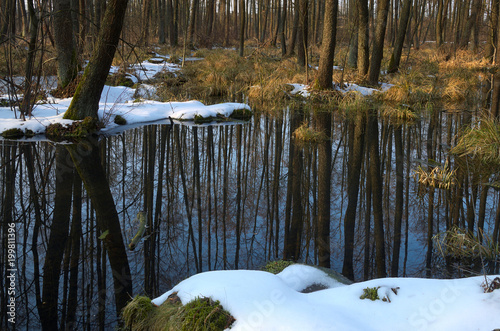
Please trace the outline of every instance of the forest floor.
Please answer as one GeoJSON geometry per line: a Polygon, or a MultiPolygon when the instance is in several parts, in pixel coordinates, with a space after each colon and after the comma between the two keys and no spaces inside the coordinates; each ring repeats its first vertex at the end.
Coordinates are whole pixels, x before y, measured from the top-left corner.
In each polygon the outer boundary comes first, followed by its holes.
{"type": "MultiPolygon", "coordinates": [[[[399,120],[412,120],[424,115],[438,104],[452,111],[478,109],[484,101],[479,91],[489,88],[487,82],[494,68],[479,56],[467,51],[458,51],[452,59],[430,47],[425,47],[404,57],[399,73],[389,75],[382,72],[379,86],[366,87],[359,78],[355,69],[345,67],[346,49],[341,49],[337,57],[342,60],[334,68],[333,84],[335,88],[331,91],[319,91],[313,88],[316,69],[313,56],[308,70],[298,67],[293,59],[279,59],[276,49],[250,49],[248,56],[240,57],[232,49],[200,50],[185,58],[174,55],[166,55],[168,50],[157,48],[145,53],[133,63],[117,60],[110,72],[108,83],[103,91],[99,105],[99,118],[106,131],[112,131],[120,123],[134,124],[163,120],[168,118],[201,122],[210,122],[230,117],[234,109],[245,110],[263,111],[269,113],[283,110],[290,102],[303,102],[306,98],[314,108],[326,107],[331,110],[333,106],[345,113],[362,108],[363,104],[377,102],[381,105],[381,114],[399,120]],[[221,100],[236,102],[226,103],[217,103],[221,100]]],[[[55,91],[56,79],[52,76],[45,76],[36,91],[36,104],[26,121],[22,121],[18,106],[22,99],[23,77],[13,77],[13,86],[20,88],[13,93],[5,78],[0,81],[0,133],[7,131],[30,136],[44,133],[47,126],[52,123],[71,124],[61,118],[71,101],[71,91],[55,91]]]]}

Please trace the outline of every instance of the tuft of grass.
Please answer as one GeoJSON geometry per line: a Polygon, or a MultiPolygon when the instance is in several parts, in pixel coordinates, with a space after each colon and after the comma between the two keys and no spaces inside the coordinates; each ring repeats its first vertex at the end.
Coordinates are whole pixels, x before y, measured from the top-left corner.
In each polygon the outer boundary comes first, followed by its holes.
{"type": "Polygon", "coordinates": [[[489,260],[493,260],[497,259],[500,253],[500,248],[498,243],[493,241],[492,238],[483,233],[479,236],[476,236],[467,231],[456,227],[454,227],[449,230],[441,233],[436,234],[433,238],[436,247],[442,256],[448,256],[458,258],[484,258],[489,260]]]}
{"type": "Polygon", "coordinates": [[[448,161],[447,160],[443,166],[438,165],[429,170],[425,170],[421,165],[418,166],[413,175],[418,181],[422,185],[428,187],[443,189],[448,190],[456,183],[456,169],[451,170],[448,161]]]}
{"type": "Polygon", "coordinates": [[[223,330],[229,328],[235,320],[222,306],[219,301],[215,301],[210,298],[197,298],[183,306],[178,297],[177,293],[173,293],[161,306],[154,306],[149,298],[142,296],[137,296],[131,301],[127,305],[122,312],[122,318],[126,327],[131,330],[135,331],[178,330],[188,331],[197,330],[223,330]]]}
{"type": "Polygon", "coordinates": [[[277,260],[275,261],[271,261],[266,264],[262,267],[261,268],[262,271],[271,272],[269,273],[277,274],[281,272],[287,267],[294,264],[294,262],[292,261],[277,260]]]}
{"type": "Polygon", "coordinates": [[[500,122],[496,119],[486,117],[479,120],[477,124],[465,129],[463,133],[460,135],[456,146],[451,149],[450,153],[464,157],[465,156],[470,157],[481,165],[483,169],[498,169],[500,166],[500,122]]]}
{"type": "Polygon", "coordinates": [[[381,116],[389,118],[393,120],[397,123],[404,122],[411,122],[415,121],[418,117],[416,113],[412,108],[407,105],[402,104],[398,106],[394,106],[386,104],[381,107],[381,116]]]}
{"type": "Polygon", "coordinates": [[[378,289],[381,287],[371,287],[373,288],[368,287],[363,289],[363,293],[360,297],[360,299],[369,299],[373,301],[378,300],[380,300],[378,293],[378,289]]]}
{"type": "Polygon", "coordinates": [[[366,97],[356,92],[349,92],[343,95],[345,96],[339,101],[338,107],[341,112],[343,112],[346,117],[352,116],[360,112],[366,112],[374,106],[374,102],[372,98],[366,97]]]}
{"type": "Polygon", "coordinates": [[[328,139],[324,132],[318,131],[308,125],[308,123],[304,123],[295,130],[293,134],[295,138],[297,143],[303,145],[315,145],[328,139]]]}

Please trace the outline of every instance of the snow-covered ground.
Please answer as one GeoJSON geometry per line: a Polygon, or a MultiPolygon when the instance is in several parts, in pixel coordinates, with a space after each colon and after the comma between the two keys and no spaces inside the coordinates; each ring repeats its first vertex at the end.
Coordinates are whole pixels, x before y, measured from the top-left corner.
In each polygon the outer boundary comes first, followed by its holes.
{"type": "MultiPolygon", "coordinates": [[[[248,105],[240,103],[224,103],[212,105],[205,105],[198,101],[176,102],[161,102],[137,98],[136,89],[122,86],[105,86],[101,95],[98,114],[100,119],[105,125],[103,132],[115,130],[118,125],[113,122],[116,115],[121,115],[129,125],[140,123],[151,122],[169,118],[181,120],[192,120],[197,115],[205,118],[220,115],[228,118],[236,109],[251,109],[248,105]]],[[[21,121],[19,111],[14,112],[10,107],[0,107],[0,133],[9,129],[18,128],[24,131],[30,130],[37,134],[43,134],[47,126],[54,123],[70,124],[71,120],[63,120],[64,112],[68,109],[72,98],[60,99],[49,96],[47,103],[36,105],[32,112],[32,117],[21,121]]],[[[134,73],[129,76],[134,82],[140,82],[151,78],[156,74],[162,71],[176,72],[180,69],[177,65],[166,63],[151,63],[147,61],[132,67],[134,73]]],[[[154,87],[149,85],[141,85],[139,94],[145,98],[149,91],[154,94],[154,87]]],[[[6,99],[5,91],[1,89],[6,86],[0,84],[0,95],[6,99]]],[[[118,70],[114,67],[111,72],[118,70]]]]}
{"type": "MultiPolygon", "coordinates": [[[[227,271],[214,271],[197,274],[183,281],[161,296],[151,301],[157,305],[162,304],[170,294],[176,292],[184,305],[197,297],[209,297],[220,302],[237,320],[230,330],[339,330],[343,331],[352,330],[366,331],[371,330],[445,330],[462,331],[481,330],[490,331],[500,328],[500,289],[486,294],[482,286],[486,280],[484,276],[449,280],[406,278],[383,278],[347,285],[337,282],[319,269],[303,265],[292,265],[277,275],[262,271],[237,270],[227,271]],[[364,288],[378,288],[379,300],[360,299],[364,288]],[[329,288],[311,293],[299,292],[313,283],[324,285],[329,288]]],[[[490,283],[496,276],[488,276],[490,283]]]]}
{"type": "MultiPolygon", "coordinates": [[[[369,87],[365,87],[354,83],[344,83],[342,87],[336,85],[335,89],[343,93],[351,92],[355,92],[359,93],[364,96],[368,96],[373,94],[375,92],[384,92],[395,85],[386,83],[381,83],[380,88],[378,89],[369,87]]],[[[300,95],[306,98],[310,96],[310,91],[309,93],[310,86],[303,84],[298,84],[292,83],[294,84],[289,84],[294,88],[289,94],[296,95],[300,95]]]]}

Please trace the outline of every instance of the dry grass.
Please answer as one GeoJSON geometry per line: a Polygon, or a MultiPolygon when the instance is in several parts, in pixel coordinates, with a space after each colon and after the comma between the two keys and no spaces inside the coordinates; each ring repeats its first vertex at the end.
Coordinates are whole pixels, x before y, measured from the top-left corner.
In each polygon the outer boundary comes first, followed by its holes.
{"type": "Polygon", "coordinates": [[[500,252],[499,245],[493,241],[490,237],[483,233],[479,236],[475,236],[468,232],[457,227],[455,227],[450,230],[438,234],[433,237],[434,242],[436,243],[436,247],[442,256],[450,256],[460,258],[484,258],[493,260],[497,259],[500,252]]]}
{"type": "Polygon", "coordinates": [[[447,162],[442,166],[435,166],[429,170],[425,170],[421,165],[418,166],[413,175],[418,181],[422,185],[426,187],[436,188],[448,190],[456,183],[456,170],[452,170],[447,162]]]}
{"type": "Polygon", "coordinates": [[[318,131],[305,122],[299,127],[294,131],[293,135],[297,143],[302,146],[310,146],[315,145],[328,139],[324,132],[318,131]]]}
{"type": "Polygon", "coordinates": [[[483,117],[474,125],[466,129],[461,133],[457,142],[456,146],[451,149],[450,153],[458,155],[462,157],[470,157],[474,162],[478,162],[481,166],[481,169],[488,172],[498,170],[500,167],[500,122],[496,119],[487,117],[483,117]]]}

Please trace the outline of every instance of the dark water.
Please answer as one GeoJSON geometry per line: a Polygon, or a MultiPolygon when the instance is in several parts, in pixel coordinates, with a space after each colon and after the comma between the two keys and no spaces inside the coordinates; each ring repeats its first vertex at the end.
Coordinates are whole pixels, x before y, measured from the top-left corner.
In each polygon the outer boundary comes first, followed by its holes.
{"type": "MultiPolygon", "coordinates": [[[[41,329],[40,315],[53,316],[60,328],[84,330],[109,329],[116,325],[115,294],[131,287],[134,294],[159,295],[190,275],[202,271],[241,268],[258,269],[267,261],[285,257],[312,264],[324,263],[324,237],[328,242],[330,266],[341,273],[345,267],[345,251],[352,257],[352,271],[356,281],[380,276],[380,257],[386,275],[430,277],[461,276],[464,270],[445,263],[431,238],[454,225],[477,232],[481,217],[480,201],[484,201],[484,234],[493,234],[500,193],[481,184],[471,169],[461,177],[462,188],[432,189],[418,184],[414,173],[419,165],[426,169],[445,162],[457,131],[467,120],[466,116],[435,110],[433,115],[413,123],[400,123],[371,115],[349,119],[334,113],[303,114],[297,109],[275,117],[255,115],[249,123],[211,126],[167,125],[150,125],[125,131],[118,135],[90,139],[75,145],[50,142],[0,141],[2,238],[1,271],[2,279],[0,328],[12,329],[10,298],[15,297],[15,324],[19,329],[41,329]],[[329,215],[329,238],[318,226],[325,187],[321,170],[326,164],[330,170],[329,215]],[[301,142],[291,133],[302,123],[322,131],[326,122],[332,137],[316,142],[301,142]],[[350,221],[354,228],[352,246],[345,244],[345,222],[349,201],[348,189],[358,186],[358,201],[350,211],[350,221]],[[134,219],[139,211],[145,211],[148,224],[143,238],[134,250],[123,250],[138,231],[139,222],[134,219]],[[359,178],[351,176],[356,163],[352,157],[359,147],[359,178]],[[376,242],[377,236],[382,236],[384,245],[382,251],[376,242]],[[357,146],[356,131],[364,138],[357,146]]],[[[461,265],[479,272],[475,264],[461,265]]],[[[452,156],[449,163],[455,167],[452,156]]]]}

